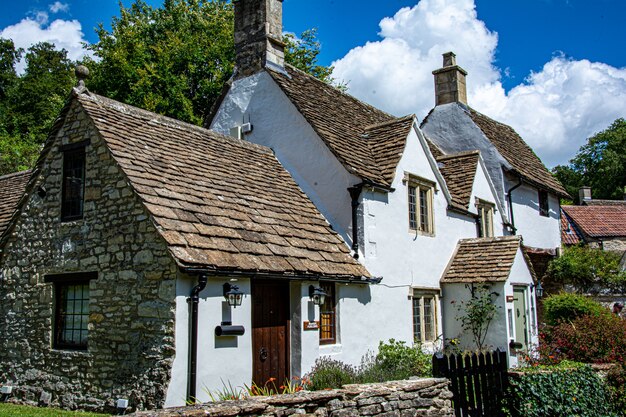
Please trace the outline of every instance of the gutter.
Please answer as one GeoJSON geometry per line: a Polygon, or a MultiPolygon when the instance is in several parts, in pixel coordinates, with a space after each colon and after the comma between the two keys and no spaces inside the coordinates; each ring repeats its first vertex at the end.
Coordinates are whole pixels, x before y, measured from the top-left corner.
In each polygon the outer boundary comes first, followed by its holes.
{"type": "Polygon", "coordinates": [[[510,224],[512,231],[513,235],[516,235],[517,229],[515,226],[514,214],[513,210],[512,199],[512,192],[516,189],[520,187],[522,185],[523,181],[521,176],[518,176],[518,184],[517,184],[508,191],[507,196],[508,201],[509,205],[510,220],[510,224]]]}
{"type": "Polygon", "coordinates": [[[204,273],[200,273],[198,277],[198,284],[192,289],[191,294],[187,301],[190,305],[189,349],[189,362],[187,388],[187,403],[196,403],[197,364],[198,336],[198,318],[199,294],[207,286],[208,276],[204,273]]]}

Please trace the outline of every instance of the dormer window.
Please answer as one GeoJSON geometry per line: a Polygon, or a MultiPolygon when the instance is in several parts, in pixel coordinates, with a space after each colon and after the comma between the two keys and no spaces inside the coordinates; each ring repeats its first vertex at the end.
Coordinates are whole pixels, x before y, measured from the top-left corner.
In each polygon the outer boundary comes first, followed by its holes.
{"type": "Polygon", "coordinates": [[[494,235],[493,219],[495,210],[495,205],[482,200],[478,200],[476,204],[477,209],[478,213],[478,237],[493,237],[494,235]]]}
{"type": "Polygon", "coordinates": [[[408,188],[408,200],[409,230],[415,231],[430,235],[434,234],[433,198],[436,185],[432,182],[409,174],[405,174],[405,182],[408,188]]]}
{"type": "Polygon", "coordinates": [[[61,209],[61,221],[71,221],[83,218],[84,198],[85,168],[85,146],[83,143],[80,147],[73,146],[63,149],[63,169],[61,209]]]}
{"type": "Polygon", "coordinates": [[[548,192],[544,190],[539,190],[538,192],[539,208],[539,212],[541,216],[548,217],[549,215],[549,209],[548,192]]]}

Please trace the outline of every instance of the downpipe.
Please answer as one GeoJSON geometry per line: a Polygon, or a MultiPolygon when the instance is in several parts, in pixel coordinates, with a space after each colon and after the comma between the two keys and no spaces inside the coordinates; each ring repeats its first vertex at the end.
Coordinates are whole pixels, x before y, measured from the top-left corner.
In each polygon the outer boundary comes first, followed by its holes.
{"type": "Polygon", "coordinates": [[[191,294],[187,301],[190,305],[189,349],[189,362],[187,388],[187,403],[196,403],[197,367],[198,335],[198,310],[200,297],[199,295],[206,287],[208,281],[208,277],[205,273],[198,276],[198,284],[192,289],[191,294]]]}

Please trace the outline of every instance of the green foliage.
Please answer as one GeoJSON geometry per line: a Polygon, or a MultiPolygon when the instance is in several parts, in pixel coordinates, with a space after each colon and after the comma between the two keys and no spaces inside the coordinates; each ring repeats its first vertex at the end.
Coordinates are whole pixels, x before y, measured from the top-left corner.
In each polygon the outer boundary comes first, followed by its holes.
{"type": "Polygon", "coordinates": [[[553,173],[561,182],[577,203],[578,199],[578,189],[582,186],[592,186],[593,197],[599,199],[621,199],[626,185],[626,120],[619,118],[612,123],[607,129],[590,137],[585,145],[581,147],[568,166],[558,166],[553,169],[553,173]]]}
{"type": "Polygon", "coordinates": [[[604,306],[587,296],[563,292],[558,294],[553,295],[546,297],[543,301],[544,313],[544,317],[548,325],[555,325],[562,321],[566,321],[570,322],[579,317],[586,315],[592,315],[597,316],[611,313],[604,306]]]}
{"type": "Polygon", "coordinates": [[[619,266],[621,258],[620,254],[614,252],[578,246],[566,248],[562,256],[551,261],[548,267],[547,274],[549,279],[555,282],[574,285],[580,292],[590,292],[596,285],[603,289],[608,288],[616,292],[622,292],[626,291],[626,272],[620,270],[619,266]]]}
{"type": "Polygon", "coordinates": [[[310,384],[309,388],[312,390],[335,389],[340,388],[344,385],[357,382],[358,371],[354,367],[337,360],[322,356],[316,360],[315,364],[309,375],[310,384]]]}
{"type": "Polygon", "coordinates": [[[10,404],[8,403],[0,403],[0,417],[26,417],[24,416],[33,417],[103,417],[110,416],[107,414],[101,414],[73,411],[68,411],[51,408],[43,408],[10,404]]]}
{"type": "Polygon", "coordinates": [[[306,30],[300,34],[299,38],[290,33],[284,34],[283,39],[286,45],[285,52],[285,61],[297,68],[305,72],[310,74],[324,82],[331,84],[335,81],[332,75],[333,67],[327,67],[318,64],[318,56],[321,49],[321,45],[317,38],[317,28],[306,30]]]}
{"type": "Polygon", "coordinates": [[[67,50],[57,51],[51,43],[39,43],[32,46],[25,53],[26,68],[24,74],[18,76],[15,72],[15,66],[24,51],[15,49],[11,41],[0,39],[0,175],[28,168],[32,166],[38,155],[41,146],[45,141],[48,133],[65,102],[74,83],[73,64],[67,57],[67,50]]]}
{"type": "Polygon", "coordinates": [[[432,365],[431,356],[422,352],[420,347],[409,347],[404,342],[391,339],[387,342],[380,342],[377,355],[370,353],[363,356],[359,368],[326,357],[322,357],[318,359],[308,377],[310,381],[309,389],[316,390],[338,388],[346,384],[357,383],[371,383],[407,379],[413,376],[428,377],[432,376],[432,365]]]}
{"type": "Polygon", "coordinates": [[[463,330],[470,332],[478,350],[483,350],[486,337],[491,323],[497,314],[498,308],[494,302],[495,293],[491,291],[489,285],[483,285],[475,287],[473,285],[469,287],[471,294],[470,300],[462,301],[457,305],[458,313],[457,319],[461,322],[463,330]]]}
{"type": "Polygon", "coordinates": [[[611,399],[611,401],[614,405],[620,416],[626,416],[626,363],[622,363],[614,367],[607,373],[606,381],[609,388],[609,392],[611,399]]]}
{"type": "Polygon", "coordinates": [[[605,382],[588,367],[564,370],[556,369],[551,372],[529,372],[513,379],[509,391],[505,397],[504,413],[508,416],[515,417],[560,417],[564,416],[591,417],[599,416],[612,417],[617,415],[611,402],[605,382]]]}

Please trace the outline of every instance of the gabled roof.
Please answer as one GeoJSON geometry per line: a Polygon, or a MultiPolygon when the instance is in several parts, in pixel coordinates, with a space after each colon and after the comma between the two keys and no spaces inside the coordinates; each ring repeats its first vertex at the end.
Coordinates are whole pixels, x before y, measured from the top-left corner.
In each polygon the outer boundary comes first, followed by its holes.
{"type": "Polygon", "coordinates": [[[562,211],[561,220],[561,237],[563,245],[576,245],[585,240],[582,235],[574,223],[570,221],[569,217],[562,211]]]}
{"type": "Polygon", "coordinates": [[[469,209],[471,196],[479,159],[479,151],[469,151],[456,154],[441,156],[437,157],[438,167],[445,180],[451,195],[453,204],[465,209],[469,209]]]}
{"type": "Polygon", "coordinates": [[[538,188],[547,190],[561,197],[569,197],[565,189],[552,175],[533,151],[524,141],[514,129],[507,125],[496,121],[482,114],[463,104],[457,102],[437,106],[431,110],[421,125],[425,135],[436,145],[435,149],[447,153],[452,153],[475,150],[479,149],[494,183],[502,204],[504,204],[503,188],[499,184],[502,180],[502,168],[522,177],[526,182],[538,188]]]}
{"type": "Polygon", "coordinates": [[[30,170],[20,172],[1,176],[0,177],[0,236],[2,236],[8,225],[17,207],[20,200],[25,192],[27,184],[31,174],[30,170]]]}
{"type": "MultiPolygon", "coordinates": [[[[454,255],[441,279],[441,283],[472,283],[505,282],[509,277],[518,249],[522,249],[520,236],[505,236],[507,237],[463,239],[459,241],[454,255]]],[[[534,279],[534,273],[529,260],[524,253],[524,258],[534,279]]]]}
{"type": "Polygon", "coordinates": [[[596,199],[593,199],[589,200],[584,200],[581,202],[583,206],[626,206],[626,200],[616,200],[596,199]]]}
{"type": "Polygon", "coordinates": [[[294,105],[347,170],[360,178],[384,186],[390,186],[393,180],[396,168],[405,146],[406,140],[414,120],[414,115],[396,118],[345,93],[291,66],[285,65],[286,74],[269,68],[268,72],[294,105]]]}
{"type": "Polygon", "coordinates": [[[586,236],[595,238],[606,237],[626,237],[626,205],[613,205],[611,206],[562,206],[563,211],[574,225],[586,236]]]}
{"type": "Polygon", "coordinates": [[[547,169],[534,152],[512,127],[494,120],[470,108],[469,109],[469,114],[472,119],[485,135],[495,146],[500,153],[511,165],[515,171],[532,184],[541,188],[546,188],[559,196],[570,197],[562,185],[547,169]]]}

